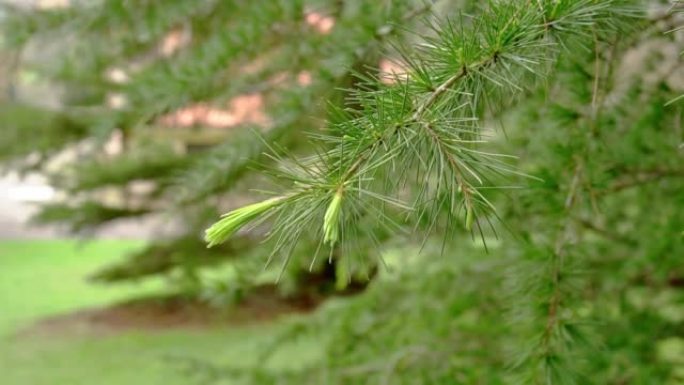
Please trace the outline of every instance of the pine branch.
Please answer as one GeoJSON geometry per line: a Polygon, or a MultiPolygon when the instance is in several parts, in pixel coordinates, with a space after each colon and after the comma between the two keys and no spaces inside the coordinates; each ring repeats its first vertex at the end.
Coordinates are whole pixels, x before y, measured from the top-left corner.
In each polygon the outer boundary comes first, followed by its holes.
{"type": "Polygon", "coordinates": [[[76,119],[69,114],[36,107],[8,103],[0,106],[0,118],[3,122],[3,126],[0,132],[0,160],[17,160],[36,151],[43,158],[58,151],[67,145],[75,142],[89,135],[89,128],[82,118],[76,119]]]}
{"type": "MultiPolygon", "coordinates": [[[[346,70],[330,79],[320,80],[308,89],[298,90],[272,90],[270,86],[255,87],[253,79],[264,78],[263,74],[252,76],[242,76],[240,81],[231,83],[224,91],[224,95],[237,95],[244,91],[272,91],[279,102],[270,107],[271,113],[279,117],[273,126],[264,132],[262,140],[255,140],[256,134],[247,132],[231,138],[211,151],[179,176],[171,194],[177,205],[185,205],[197,202],[213,194],[217,194],[228,190],[234,186],[246,172],[249,166],[257,167],[269,160],[263,155],[273,146],[280,142],[287,142],[290,136],[301,130],[301,126],[311,125],[309,117],[315,115],[320,106],[314,103],[307,103],[316,95],[324,94],[326,99],[333,98],[332,94],[338,92],[337,88],[351,73],[350,68],[355,68],[360,63],[365,63],[384,42],[401,32],[393,22],[385,22],[359,46],[354,48],[353,63],[348,63],[346,70]]],[[[399,22],[405,24],[426,13],[432,8],[429,3],[411,10],[400,17],[399,22]]],[[[321,47],[316,49],[321,52],[339,48],[338,40],[334,36],[321,47]]],[[[283,56],[278,62],[288,65],[281,69],[271,66],[265,69],[268,73],[281,70],[293,71],[283,56]]],[[[339,32],[339,38],[347,38],[348,31],[339,32]]]]}
{"type": "Polygon", "coordinates": [[[157,188],[162,188],[170,177],[190,161],[186,156],[177,153],[166,145],[143,145],[122,155],[111,158],[96,158],[89,161],[85,159],[52,176],[53,184],[57,187],[65,189],[72,193],[86,192],[105,187],[125,186],[130,182],[142,180],[156,180],[159,184],[157,188]]]}
{"type": "MultiPolygon", "coordinates": [[[[296,209],[290,204],[303,199],[311,200],[312,207],[328,206],[328,212],[333,205],[368,206],[363,200],[368,198],[395,203],[393,199],[368,190],[374,174],[386,167],[400,167],[400,154],[430,155],[444,160],[448,167],[439,167],[440,187],[451,186],[450,174],[454,176],[457,189],[463,194],[462,203],[466,209],[466,228],[473,222],[475,197],[484,204],[483,209],[490,211],[494,208],[477,188],[486,179],[478,169],[506,173],[515,172],[496,159],[499,154],[488,154],[463,145],[463,132],[444,131],[438,136],[434,126],[453,127],[451,116],[464,104],[471,111],[480,111],[483,97],[495,90],[510,97],[525,88],[525,84],[516,84],[523,74],[537,76],[550,51],[563,43],[551,44],[550,36],[560,39],[568,35],[566,26],[574,26],[578,37],[585,35],[584,30],[605,28],[600,25],[616,12],[613,1],[593,2],[539,2],[540,7],[528,7],[529,2],[520,1],[512,3],[491,2],[480,18],[469,25],[463,20],[458,26],[451,24],[437,26],[438,36],[429,40],[407,63],[411,70],[407,81],[388,87],[379,86],[374,79],[368,79],[367,89],[353,93],[353,100],[364,109],[360,111],[339,111],[348,120],[337,124],[333,131],[342,133],[343,139],[331,138],[326,141],[336,147],[320,156],[299,161],[302,169],[281,177],[294,181],[298,187],[269,209],[278,212],[296,209]],[[421,150],[412,144],[425,141],[432,143],[421,150]],[[341,203],[335,200],[341,193],[344,197],[341,203]]],[[[344,210],[337,224],[323,221],[322,233],[332,240],[331,232],[342,232],[342,226],[352,213],[344,214],[344,210]]],[[[297,232],[292,225],[275,222],[274,233],[297,232]]],[[[318,219],[310,213],[297,216],[307,227],[318,219]]],[[[427,178],[431,173],[431,167],[418,168],[417,175],[427,178]]],[[[477,125],[468,133],[480,141],[477,125]]],[[[458,206],[452,193],[450,207],[458,206]]],[[[225,239],[209,237],[212,244],[225,239]]],[[[473,122],[473,116],[461,117],[473,122]]]]}
{"type": "Polygon", "coordinates": [[[573,357],[573,350],[583,337],[577,323],[571,322],[574,316],[571,301],[578,290],[569,283],[572,273],[571,263],[577,264],[578,260],[568,261],[568,255],[573,248],[575,255],[579,254],[575,245],[578,235],[577,224],[590,229],[609,239],[633,245],[632,241],[598,228],[589,221],[576,218],[583,207],[582,195],[587,194],[595,214],[598,214],[598,197],[592,189],[588,167],[594,155],[592,144],[600,134],[599,127],[605,107],[605,99],[616,59],[614,46],[609,60],[602,60],[600,52],[602,46],[594,33],[593,58],[588,61],[593,67],[593,74],[587,77],[572,93],[583,94],[585,88],[591,89],[589,95],[583,97],[588,105],[589,114],[576,113],[576,119],[571,123],[578,136],[576,145],[571,153],[573,170],[567,182],[567,191],[562,202],[562,217],[549,258],[543,270],[546,274],[533,278],[537,287],[544,313],[540,317],[542,332],[535,339],[532,347],[513,367],[519,370],[523,368],[521,382],[540,384],[573,384],[581,381],[576,370],[579,365],[573,357]],[[603,64],[607,64],[607,68],[602,68],[603,64]]]}
{"type": "Polygon", "coordinates": [[[43,11],[15,8],[11,10],[3,25],[12,46],[17,47],[24,45],[38,36],[47,38],[73,36],[78,38],[66,43],[57,57],[66,61],[58,69],[62,78],[80,82],[102,82],[101,72],[104,66],[125,65],[125,61],[138,56],[149,54],[150,49],[154,48],[171,29],[181,24],[198,25],[206,22],[207,15],[224,13],[234,6],[233,1],[200,0],[188,2],[184,1],[169,1],[165,2],[147,1],[128,3],[115,0],[108,0],[97,4],[74,4],[69,7],[43,11]]]}
{"type": "Polygon", "coordinates": [[[684,170],[672,169],[672,170],[665,169],[661,170],[640,170],[628,171],[621,177],[615,180],[608,188],[599,191],[600,195],[615,193],[628,189],[641,186],[652,183],[657,183],[669,178],[679,178],[684,177],[684,170]]]}
{"type": "Polygon", "coordinates": [[[52,224],[67,224],[69,232],[76,234],[90,234],[97,230],[100,226],[118,219],[139,217],[150,213],[151,211],[147,209],[132,209],[107,206],[94,201],[86,201],[78,204],[71,204],[55,203],[43,205],[38,213],[31,218],[31,223],[43,225],[52,224]]]}
{"type": "Polygon", "coordinates": [[[173,61],[159,61],[135,76],[125,90],[130,100],[130,104],[141,110],[138,114],[153,116],[160,112],[179,107],[190,101],[204,100],[213,93],[220,91],[228,79],[221,81],[220,77],[230,65],[246,57],[250,57],[268,50],[284,39],[290,38],[295,24],[301,17],[301,4],[281,1],[275,1],[266,3],[254,2],[240,5],[239,9],[231,9],[227,15],[250,19],[249,23],[229,23],[228,29],[224,23],[216,23],[205,41],[201,41],[193,45],[192,49],[173,61]]]}
{"type": "Polygon", "coordinates": [[[577,222],[583,227],[594,232],[603,237],[609,240],[620,243],[624,244],[630,247],[636,247],[639,243],[633,239],[599,226],[591,221],[583,218],[572,218],[577,222]]]}

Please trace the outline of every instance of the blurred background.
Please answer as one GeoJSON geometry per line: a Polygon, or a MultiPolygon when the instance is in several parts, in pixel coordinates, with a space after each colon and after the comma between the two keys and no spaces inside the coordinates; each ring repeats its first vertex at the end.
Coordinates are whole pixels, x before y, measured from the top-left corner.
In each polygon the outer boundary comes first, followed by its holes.
{"type": "MultiPolygon", "coordinates": [[[[194,362],[256,367],[262,350],[285,322],[314,310],[327,296],[338,295],[332,274],[322,265],[311,273],[297,266],[275,286],[280,267],[263,270],[263,259],[249,258],[269,253],[260,243],[260,235],[242,235],[226,246],[208,250],[203,240],[203,230],[223,212],[254,200],[253,190],[264,186],[257,173],[265,166],[267,145],[302,146],[306,141],[301,132],[323,124],[314,116],[324,106],[311,98],[349,80],[347,68],[371,40],[376,29],[409,9],[408,3],[362,16],[371,3],[352,6],[346,28],[354,32],[348,42],[326,41],[336,23],[334,2],[266,1],[140,1],[16,0],[1,2],[0,73],[0,161],[4,170],[0,180],[0,369],[3,384],[188,384],[210,370],[188,369],[194,362]]],[[[296,342],[270,360],[269,367],[293,369],[314,361],[321,350],[310,340],[296,342]]]]}
{"type": "MultiPolygon", "coordinates": [[[[571,183],[574,157],[567,138],[581,142],[580,135],[559,136],[556,129],[581,115],[592,102],[594,58],[609,59],[590,50],[558,65],[562,75],[549,79],[551,92],[527,92],[519,105],[487,122],[493,145],[519,155],[521,168],[545,179],[530,190],[543,198],[494,196],[505,222],[523,233],[519,236],[486,231],[475,239],[466,233],[445,241],[446,229],[424,222],[415,226],[434,231],[434,238],[401,237],[376,228],[357,241],[354,259],[378,254],[349,278],[333,257],[316,259],[318,239],[303,239],[292,262],[269,264],[271,245],[261,242],[266,231],[260,225],[215,248],[206,249],[203,233],[222,213],[261,199],[260,191],[281,188],[265,175],[276,163],[268,154],[284,150],[301,156],[318,150],[309,140],[312,135],[326,135],[325,122],[341,119],[330,105],[342,105],[359,87],[359,77],[372,77],[388,87],[406,76],[394,41],[410,46],[418,39],[409,29],[433,36],[425,21],[439,15],[477,12],[480,1],[361,0],[0,0],[0,385],[242,383],[302,383],[287,376],[323,366],[345,365],[337,381],[314,379],[308,383],[431,383],[498,384],[510,351],[529,330],[506,327],[499,312],[508,305],[510,265],[536,264],[552,248],[549,233],[565,215],[562,195],[571,183]],[[404,353],[438,345],[440,341],[455,342],[440,356],[415,354],[421,359],[402,361],[404,353]],[[392,369],[410,374],[394,382],[392,369]],[[410,382],[419,375],[432,381],[410,382]],[[392,361],[374,369],[381,358],[392,361]]],[[[644,1],[649,22],[617,43],[605,85],[605,130],[592,139],[610,148],[586,164],[588,187],[571,242],[586,259],[578,268],[611,273],[589,277],[570,290],[591,301],[566,312],[584,321],[597,314],[607,321],[599,326],[610,331],[591,366],[597,384],[684,384],[683,210],[682,104],[664,107],[684,92],[683,37],[675,30],[681,21],[667,1],[644,1]]],[[[558,335],[575,337],[571,327],[558,335]]]]}

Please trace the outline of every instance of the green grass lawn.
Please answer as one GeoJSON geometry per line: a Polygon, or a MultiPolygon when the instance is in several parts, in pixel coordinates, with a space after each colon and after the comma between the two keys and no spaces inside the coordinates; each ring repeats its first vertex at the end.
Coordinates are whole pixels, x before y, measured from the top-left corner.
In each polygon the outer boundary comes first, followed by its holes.
{"type": "MultiPolygon", "coordinates": [[[[86,276],[98,267],[115,260],[128,250],[140,246],[140,242],[99,241],[80,246],[71,241],[0,241],[0,383],[4,385],[46,385],[50,384],[89,385],[128,384],[157,385],[193,384],[192,379],[182,374],[178,359],[189,358],[239,366],[254,363],[257,349],[281,326],[278,322],[266,325],[179,330],[137,331],[100,335],[70,333],[66,334],[54,333],[19,335],[15,334],[42,318],[92,307],[102,306],[134,297],[163,291],[163,282],[149,281],[134,285],[112,286],[91,285],[85,280],[86,276]]],[[[274,367],[295,367],[314,360],[317,352],[309,341],[287,347],[267,364],[274,367]]]]}
{"type": "Polygon", "coordinates": [[[0,241],[0,335],[11,333],[41,317],[109,303],[124,299],[134,295],[148,293],[161,288],[160,282],[146,282],[142,284],[118,285],[94,285],[87,282],[86,277],[98,268],[121,258],[123,254],[141,246],[141,242],[108,240],[82,244],[75,241],[63,240],[33,240],[29,241],[0,241]]]}

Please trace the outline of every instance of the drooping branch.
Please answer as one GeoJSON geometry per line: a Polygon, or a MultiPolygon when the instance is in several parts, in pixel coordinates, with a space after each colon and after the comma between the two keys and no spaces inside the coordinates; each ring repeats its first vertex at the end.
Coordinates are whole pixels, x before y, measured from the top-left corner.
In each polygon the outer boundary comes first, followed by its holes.
{"type": "MultiPolygon", "coordinates": [[[[472,223],[474,194],[482,197],[466,172],[480,184],[484,178],[467,166],[466,162],[481,163],[488,169],[493,162],[486,160],[491,154],[471,150],[467,147],[454,145],[462,140],[458,133],[450,132],[451,142],[447,144],[433,128],[436,124],[450,125],[449,117],[463,105],[469,106],[469,111],[482,110],[482,96],[494,89],[510,97],[526,87],[522,74],[538,77],[544,61],[549,59],[548,51],[564,45],[562,39],[569,37],[567,26],[577,27],[576,36],[594,36],[583,31],[601,29],[612,14],[618,12],[613,1],[593,2],[564,2],[540,1],[537,7],[527,7],[529,1],[522,1],[512,3],[492,2],[484,12],[482,17],[470,24],[463,20],[459,25],[443,24],[438,38],[427,40],[423,47],[414,55],[418,58],[406,60],[409,70],[407,79],[397,79],[397,85],[380,87],[370,78],[368,90],[355,92],[354,99],[364,108],[359,112],[344,111],[348,120],[338,124],[334,131],[342,133],[343,137],[327,140],[333,144],[333,149],[314,159],[303,160],[301,174],[312,176],[304,178],[294,176],[297,195],[310,193],[309,198],[321,205],[330,205],[337,193],[357,184],[357,198],[385,196],[385,192],[371,192],[361,185],[368,183],[386,164],[394,164],[399,154],[413,152],[422,157],[421,150],[412,147],[414,142],[426,140],[432,144],[425,148],[443,157],[448,167],[439,169],[453,176],[466,208],[466,225],[472,223]],[[465,159],[462,154],[468,152],[472,155],[465,159]],[[321,170],[313,175],[310,169],[321,170]],[[406,140],[395,140],[400,135],[406,140]]],[[[329,225],[327,221],[322,232],[329,235],[329,225]]],[[[418,174],[428,175],[429,170],[418,170],[418,174]]],[[[441,175],[442,180],[447,180],[449,175],[441,175]]],[[[499,172],[507,169],[494,167],[499,172]]],[[[222,239],[212,239],[212,244],[222,239]]],[[[275,224],[274,231],[280,231],[275,224]]],[[[479,135],[476,130],[471,134],[479,135]]]]}

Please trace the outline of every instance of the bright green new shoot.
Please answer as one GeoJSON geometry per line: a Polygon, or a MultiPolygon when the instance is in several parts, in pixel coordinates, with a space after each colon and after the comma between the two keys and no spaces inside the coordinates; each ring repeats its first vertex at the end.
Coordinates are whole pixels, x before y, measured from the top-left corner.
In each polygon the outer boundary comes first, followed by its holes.
{"type": "Polygon", "coordinates": [[[276,206],[283,201],[283,197],[276,197],[267,200],[242,207],[225,214],[222,219],[206,230],[205,239],[209,247],[211,247],[224,242],[232,236],[249,222],[260,216],[276,206]]]}
{"type": "Polygon", "coordinates": [[[333,198],[325,213],[323,226],[324,238],[324,242],[328,244],[332,247],[339,239],[339,220],[343,193],[343,189],[338,189],[333,198]]]}

